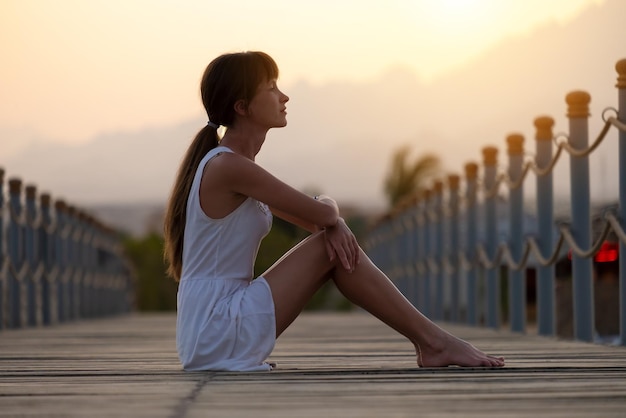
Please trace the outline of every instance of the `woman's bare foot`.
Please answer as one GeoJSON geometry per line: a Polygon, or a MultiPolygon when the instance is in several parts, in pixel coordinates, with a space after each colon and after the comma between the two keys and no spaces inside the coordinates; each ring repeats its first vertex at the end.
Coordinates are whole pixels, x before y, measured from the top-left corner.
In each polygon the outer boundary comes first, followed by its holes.
{"type": "Polygon", "coordinates": [[[504,358],[487,355],[479,350],[469,343],[445,332],[437,343],[416,345],[418,367],[445,367],[455,365],[465,367],[500,367],[504,366],[504,358]]]}

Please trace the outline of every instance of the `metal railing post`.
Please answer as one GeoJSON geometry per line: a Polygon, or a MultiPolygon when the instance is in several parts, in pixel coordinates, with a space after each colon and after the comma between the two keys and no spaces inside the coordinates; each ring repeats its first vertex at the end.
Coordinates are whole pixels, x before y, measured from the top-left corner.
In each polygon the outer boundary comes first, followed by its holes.
{"type": "Polygon", "coordinates": [[[398,220],[402,227],[402,231],[400,243],[402,254],[402,278],[404,293],[405,297],[412,303],[415,303],[412,299],[412,260],[413,244],[411,238],[413,226],[410,214],[409,207],[405,205],[398,220]]]}
{"type": "Polygon", "coordinates": [[[36,188],[33,184],[25,187],[26,194],[25,217],[25,256],[30,274],[25,278],[27,295],[27,323],[31,326],[35,326],[41,324],[41,279],[38,268],[40,258],[37,249],[37,236],[36,231],[38,219],[36,201],[36,188]]]}
{"type": "Polygon", "coordinates": [[[83,282],[81,300],[81,316],[88,317],[92,317],[92,309],[93,299],[92,288],[93,276],[95,271],[95,267],[97,263],[97,250],[94,245],[96,243],[94,227],[94,221],[89,215],[85,215],[85,227],[88,234],[88,238],[84,244],[86,246],[84,254],[86,258],[85,263],[85,273],[83,278],[83,282]]]}
{"type": "MultiPolygon", "coordinates": [[[[626,244],[620,239],[619,248],[619,287],[620,295],[619,299],[620,305],[620,339],[621,345],[626,346],[626,244]]],[[[626,223],[626,132],[620,129],[619,137],[619,217],[623,228],[626,223]]],[[[618,101],[619,107],[618,114],[618,118],[622,123],[626,123],[626,59],[622,59],[616,63],[615,67],[618,74],[616,87],[618,88],[618,101]]]]}
{"type": "Polygon", "coordinates": [[[56,290],[54,284],[54,279],[52,270],[53,262],[53,247],[54,237],[51,233],[52,223],[52,217],[50,212],[51,206],[51,196],[48,194],[41,194],[40,199],[41,222],[39,229],[39,237],[38,241],[39,247],[39,252],[44,268],[44,275],[42,281],[42,321],[44,325],[49,325],[56,322],[56,290]]]}
{"type": "Polygon", "coordinates": [[[433,226],[431,217],[432,203],[432,193],[430,189],[425,189],[422,193],[423,204],[422,209],[423,221],[422,231],[424,276],[423,285],[423,293],[422,297],[423,303],[423,314],[430,318],[434,317],[434,312],[432,300],[432,283],[434,280],[434,275],[429,262],[434,257],[435,251],[435,246],[433,226]]]}
{"type": "MultiPolygon", "coordinates": [[[[496,329],[500,327],[500,269],[497,265],[490,268],[485,268],[486,284],[486,322],[487,326],[496,329]]],[[[485,197],[485,249],[487,254],[490,259],[494,258],[496,254],[498,244],[497,223],[497,191],[485,197]]],[[[494,147],[483,147],[484,183],[484,191],[491,191],[496,185],[497,163],[497,156],[498,150],[494,147]]]]}
{"type": "Polygon", "coordinates": [[[460,273],[459,250],[460,252],[459,237],[460,233],[459,228],[459,191],[460,179],[459,175],[451,174],[447,177],[448,183],[448,204],[449,208],[448,229],[448,259],[450,263],[451,271],[448,282],[449,286],[450,304],[450,313],[449,317],[452,322],[459,322],[461,308],[460,303],[460,285],[461,287],[460,273]]]}
{"type": "Polygon", "coordinates": [[[62,322],[68,321],[69,315],[69,297],[67,293],[68,281],[67,275],[69,270],[68,263],[67,249],[68,241],[68,235],[66,221],[66,216],[67,206],[65,202],[58,199],[55,203],[55,228],[54,245],[55,263],[58,275],[56,279],[56,293],[57,321],[62,322]]]}
{"type": "Polygon", "coordinates": [[[7,307],[7,303],[8,281],[6,264],[7,260],[5,241],[5,221],[4,217],[5,211],[4,200],[4,170],[0,168],[0,330],[7,328],[7,320],[8,316],[6,311],[7,307]]]}
{"type": "MultiPolygon", "coordinates": [[[[536,182],[537,197],[536,201],[538,230],[538,245],[543,258],[548,258],[552,251],[554,242],[553,235],[554,222],[553,171],[551,170],[543,175],[537,175],[536,182]]],[[[555,332],[555,270],[554,263],[546,266],[540,265],[537,270],[537,318],[538,334],[544,336],[553,336],[555,332]]],[[[535,163],[538,169],[545,170],[551,163],[553,157],[552,142],[553,137],[552,128],[555,122],[552,118],[546,116],[536,118],[534,122],[536,129],[536,154],[535,163]]]]}
{"type": "MultiPolygon", "coordinates": [[[[590,248],[592,243],[591,234],[590,201],[589,162],[588,156],[578,156],[570,155],[570,181],[572,218],[571,229],[572,234],[578,246],[584,249],[590,248]]],[[[574,334],[576,339],[589,342],[593,341],[594,325],[594,317],[593,300],[594,296],[592,258],[582,258],[572,251],[573,295],[574,321],[574,334]]],[[[569,145],[576,149],[581,150],[588,148],[588,122],[590,95],[582,91],[573,91],[566,96],[566,101],[568,105],[569,131],[569,145]]]]}
{"type": "Polygon", "coordinates": [[[403,232],[402,224],[399,220],[398,214],[394,212],[391,223],[392,228],[391,245],[390,244],[391,254],[392,272],[391,277],[396,286],[399,286],[401,281],[403,268],[401,259],[402,255],[401,251],[402,251],[400,239],[403,232]]]}
{"type": "MultiPolygon", "coordinates": [[[[511,332],[525,332],[526,324],[526,290],[525,269],[513,269],[509,267],[508,275],[509,285],[509,318],[511,332]]],[[[523,183],[509,191],[509,246],[513,260],[519,264],[523,253],[523,223],[524,217],[523,183]]],[[[508,174],[511,181],[516,183],[520,179],[522,172],[524,148],[523,147],[524,137],[519,134],[512,134],[507,137],[507,149],[509,157],[509,163],[508,174]]]]}
{"type": "Polygon", "coordinates": [[[428,316],[427,312],[425,312],[425,305],[424,290],[426,269],[424,267],[426,264],[426,248],[424,239],[424,235],[426,227],[424,220],[423,206],[424,206],[423,198],[421,196],[415,200],[415,216],[414,220],[415,226],[415,260],[414,264],[416,285],[415,290],[415,294],[416,306],[424,315],[428,316]]]}
{"type": "Polygon", "coordinates": [[[78,296],[78,288],[80,280],[79,274],[81,269],[79,254],[79,242],[81,234],[79,222],[78,221],[79,213],[76,207],[68,205],[66,221],[69,228],[69,233],[67,239],[67,246],[66,246],[69,271],[67,278],[67,282],[68,310],[67,308],[68,319],[72,320],[77,318],[77,314],[79,301],[78,296]]]}
{"type": "Polygon", "coordinates": [[[464,253],[473,265],[466,272],[467,306],[466,315],[467,323],[474,326],[478,324],[478,312],[477,308],[478,300],[478,282],[477,278],[478,266],[476,262],[476,253],[475,248],[478,243],[477,226],[478,221],[476,200],[477,190],[478,164],[471,162],[465,165],[466,189],[466,236],[464,248],[464,253]]]}
{"type": "Polygon", "coordinates": [[[418,307],[420,303],[419,302],[420,280],[417,268],[417,258],[420,250],[418,237],[419,233],[419,226],[417,220],[417,207],[418,201],[416,196],[411,201],[409,208],[409,217],[411,225],[411,228],[409,236],[411,251],[409,255],[409,270],[410,274],[409,278],[410,282],[409,289],[410,287],[410,300],[414,306],[418,307]]]}
{"type": "Polygon", "coordinates": [[[434,259],[437,265],[435,277],[435,301],[434,318],[437,320],[443,320],[445,311],[444,306],[444,282],[445,278],[443,261],[444,251],[444,227],[443,204],[443,182],[437,179],[434,183],[433,193],[434,205],[434,215],[436,219],[434,223],[434,228],[435,250],[434,259]]]}
{"type": "Polygon", "coordinates": [[[22,181],[16,177],[9,180],[9,206],[10,212],[9,221],[9,236],[8,247],[11,267],[9,275],[9,286],[10,290],[9,294],[10,306],[10,328],[19,328],[25,325],[25,296],[23,277],[21,277],[22,269],[24,265],[24,238],[22,220],[23,213],[22,201],[22,181]]]}

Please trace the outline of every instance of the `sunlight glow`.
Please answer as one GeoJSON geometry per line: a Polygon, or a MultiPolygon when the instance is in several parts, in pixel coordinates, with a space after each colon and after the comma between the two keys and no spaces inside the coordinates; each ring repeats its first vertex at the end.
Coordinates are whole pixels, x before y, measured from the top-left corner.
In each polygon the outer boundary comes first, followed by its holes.
{"type": "Polygon", "coordinates": [[[0,71],[0,93],[12,99],[0,102],[0,128],[7,132],[38,132],[42,136],[66,142],[88,141],[95,133],[177,122],[199,112],[197,86],[201,71],[211,58],[223,52],[251,49],[267,51],[279,62],[283,87],[302,81],[320,85],[331,82],[358,82],[378,79],[394,68],[413,73],[420,81],[428,83],[456,70],[508,37],[517,36],[540,25],[573,17],[583,8],[603,0],[391,0],[383,2],[356,0],[319,0],[315,3],[284,0],[222,2],[215,0],[189,0],[181,3],[171,0],[95,1],[67,0],[0,0],[0,49],[4,64],[0,71]]]}
{"type": "Polygon", "coordinates": [[[463,26],[468,24],[476,25],[482,22],[490,11],[489,2],[482,0],[439,0],[441,1],[427,3],[435,21],[445,27],[445,30],[453,30],[459,26],[463,26]]]}

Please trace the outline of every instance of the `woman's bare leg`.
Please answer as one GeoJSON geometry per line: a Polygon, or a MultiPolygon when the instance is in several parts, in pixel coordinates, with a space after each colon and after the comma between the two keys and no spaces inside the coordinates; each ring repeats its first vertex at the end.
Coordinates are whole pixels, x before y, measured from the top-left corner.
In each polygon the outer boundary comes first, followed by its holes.
{"type": "Polygon", "coordinates": [[[335,269],[335,262],[330,262],[325,249],[323,233],[319,232],[306,238],[283,256],[262,275],[270,285],[275,308],[276,324],[276,337],[280,336],[285,329],[293,322],[319,288],[332,277],[330,273],[335,269]]]}
{"type": "Polygon", "coordinates": [[[395,286],[371,261],[366,255],[361,253],[361,262],[352,274],[340,267],[335,269],[334,281],[339,289],[349,300],[365,309],[406,337],[415,345],[418,357],[418,365],[425,367],[436,367],[452,365],[469,366],[485,366],[498,367],[504,364],[503,359],[486,355],[468,343],[453,336],[439,327],[427,318],[408,301],[395,286]]]}
{"type": "Polygon", "coordinates": [[[326,253],[323,233],[317,233],[309,237],[295,247],[272,266],[264,275],[272,290],[276,312],[277,336],[281,334],[303,309],[305,305],[326,280],[332,278],[341,292],[352,302],[360,306],[409,339],[416,348],[418,365],[425,367],[433,367],[453,365],[498,367],[504,364],[503,359],[486,355],[468,343],[455,337],[443,330],[423,315],[402,295],[388,278],[362,252],[361,261],[351,274],[334,261],[330,261],[326,253]]]}

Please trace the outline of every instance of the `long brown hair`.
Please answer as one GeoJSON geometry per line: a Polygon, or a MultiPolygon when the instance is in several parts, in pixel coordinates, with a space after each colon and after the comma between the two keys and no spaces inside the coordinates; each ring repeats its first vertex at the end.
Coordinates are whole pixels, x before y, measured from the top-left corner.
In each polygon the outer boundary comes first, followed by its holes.
{"type": "MultiPolygon", "coordinates": [[[[207,66],[202,78],[201,87],[202,101],[210,122],[227,127],[232,127],[235,116],[234,106],[237,101],[243,99],[246,103],[250,102],[256,93],[258,87],[262,82],[278,78],[278,68],[273,59],[263,52],[253,51],[220,55],[207,66]]],[[[177,281],[181,278],[184,233],[186,221],[187,203],[192,183],[197,169],[203,157],[212,149],[218,145],[219,139],[216,129],[206,124],[196,135],[188,149],[179,168],[168,203],[164,223],[164,257],[168,267],[167,273],[177,281]]]]}

